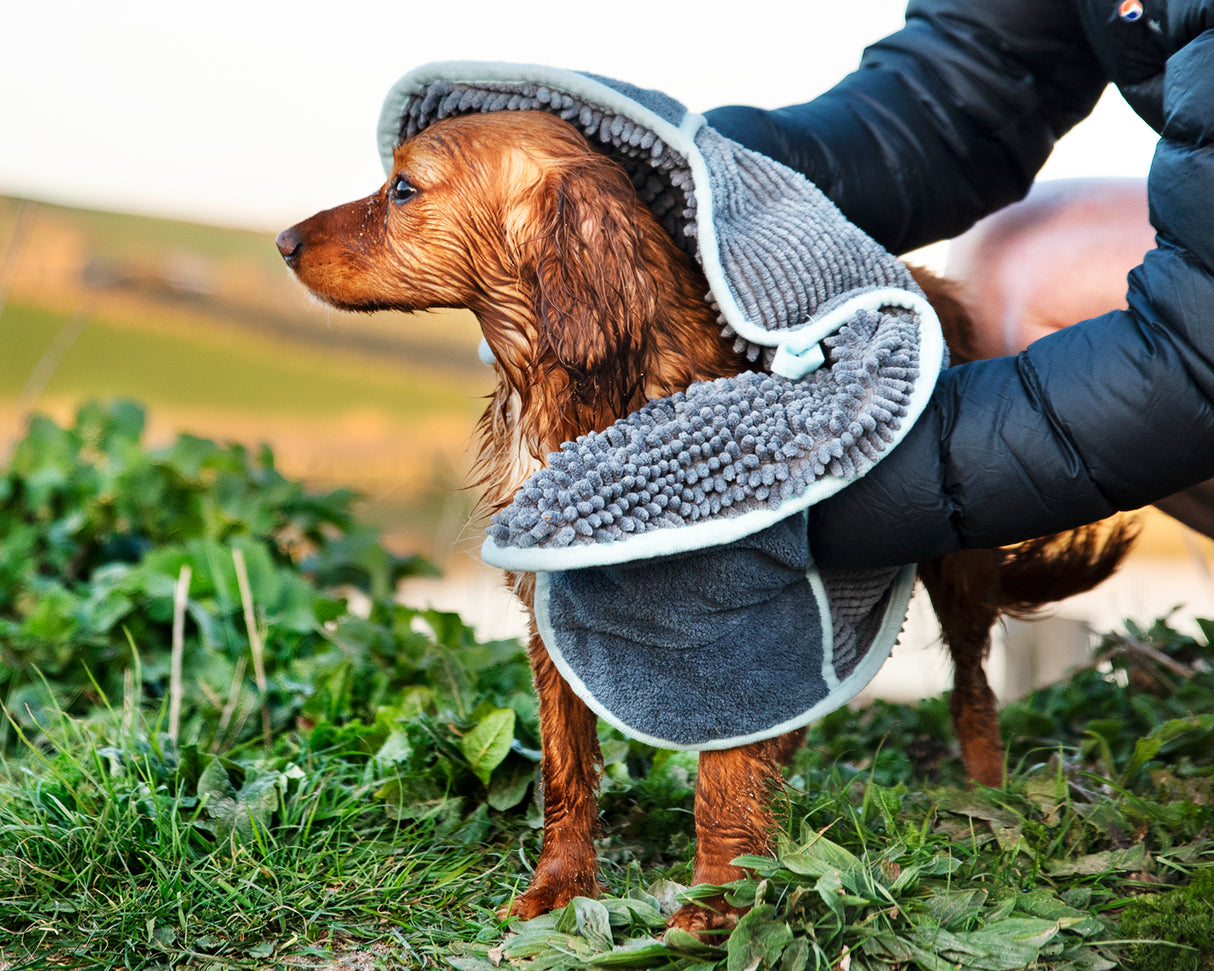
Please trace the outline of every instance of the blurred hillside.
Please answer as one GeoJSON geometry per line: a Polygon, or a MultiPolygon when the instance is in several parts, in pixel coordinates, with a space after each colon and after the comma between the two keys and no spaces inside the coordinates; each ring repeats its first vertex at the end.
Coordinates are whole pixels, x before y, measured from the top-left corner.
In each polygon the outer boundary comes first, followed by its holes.
{"type": "Polygon", "coordinates": [[[321,307],[290,277],[274,246],[272,235],[0,197],[0,432],[0,453],[6,455],[33,410],[66,420],[85,398],[126,396],[144,402],[150,411],[150,440],[166,441],[180,431],[252,444],[271,443],[283,471],[323,489],[350,485],[368,494],[368,515],[388,528],[393,544],[427,553],[479,547],[478,537],[459,540],[473,497],[457,488],[465,478],[469,438],[491,380],[475,356],[480,334],[471,315],[456,313],[351,315],[321,307]]]}
{"type": "MultiPolygon", "coordinates": [[[[272,235],[184,222],[70,208],[0,196],[0,454],[6,454],[33,410],[67,420],[83,399],[125,396],[148,405],[151,441],[167,441],[179,431],[273,447],[282,470],[319,488],[354,487],[367,495],[367,516],[385,528],[392,546],[425,554],[458,569],[475,561],[482,530],[467,525],[476,497],[460,487],[465,482],[471,434],[492,378],[475,354],[480,335],[472,316],[461,312],[349,315],[320,306],[294,281],[277,254],[272,235]]],[[[1151,513],[1137,555],[1205,561],[1209,548],[1166,517],[1151,513]]]]}

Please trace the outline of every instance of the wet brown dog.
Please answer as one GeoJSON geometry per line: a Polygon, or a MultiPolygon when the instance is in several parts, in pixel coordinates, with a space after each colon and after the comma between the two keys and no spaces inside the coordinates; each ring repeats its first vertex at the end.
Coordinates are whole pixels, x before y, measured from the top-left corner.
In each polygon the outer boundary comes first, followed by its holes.
{"type": "MultiPolygon", "coordinates": [[[[639,202],[625,173],[562,120],[537,112],[502,112],[452,118],[435,124],[396,149],[392,175],[377,194],[325,211],[279,234],[281,255],[309,290],[335,307],[357,311],[466,307],[476,315],[496,361],[497,389],[479,425],[479,475],[488,510],[497,511],[561,443],[609,425],[650,399],[748,369],[748,362],[720,338],[716,314],[703,299],[708,287],[699,270],[639,202]]],[[[982,668],[992,625],[1002,613],[1019,615],[1098,584],[1115,569],[1131,540],[1124,529],[1105,537],[1085,529],[1006,550],[967,551],[919,566],[956,669],[951,708],[967,773],[979,783],[1000,785],[1003,759],[994,698],[982,668]]],[[[513,902],[511,913],[529,918],[600,890],[594,849],[600,757],[595,717],[559,676],[532,624],[529,648],[540,705],[545,822],[542,852],[529,890],[513,902]]],[[[780,762],[800,739],[788,737],[700,755],[695,804],[695,883],[724,884],[742,875],[733,858],[768,851],[774,824],[769,799],[780,778],[780,762]]],[[[941,281],[915,274],[940,315],[955,363],[968,359],[970,342],[965,313],[941,281]]],[[[719,900],[683,906],[671,924],[694,931],[727,925],[735,915],[719,900]]],[[[533,574],[510,574],[507,581],[529,609],[533,603],[533,574]]]]}

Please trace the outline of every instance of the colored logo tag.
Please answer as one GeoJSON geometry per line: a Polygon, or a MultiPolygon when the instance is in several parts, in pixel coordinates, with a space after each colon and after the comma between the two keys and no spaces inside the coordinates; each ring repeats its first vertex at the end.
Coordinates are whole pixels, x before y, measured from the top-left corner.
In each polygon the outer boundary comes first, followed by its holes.
{"type": "Polygon", "coordinates": [[[1138,20],[1142,17],[1144,10],[1142,3],[1138,0],[1123,0],[1118,9],[1118,16],[1124,21],[1132,23],[1138,20]]]}

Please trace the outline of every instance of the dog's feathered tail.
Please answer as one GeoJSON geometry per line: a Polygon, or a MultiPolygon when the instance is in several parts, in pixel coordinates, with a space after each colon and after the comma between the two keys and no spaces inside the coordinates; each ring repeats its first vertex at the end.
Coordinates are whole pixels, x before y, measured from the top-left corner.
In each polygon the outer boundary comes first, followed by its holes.
{"type": "Polygon", "coordinates": [[[997,606],[1002,613],[1020,619],[1033,619],[1050,601],[1058,601],[1095,588],[1119,568],[1138,534],[1139,521],[1122,519],[1109,523],[1097,523],[1064,533],[1039,538],[1001,550],[997,606]]]}

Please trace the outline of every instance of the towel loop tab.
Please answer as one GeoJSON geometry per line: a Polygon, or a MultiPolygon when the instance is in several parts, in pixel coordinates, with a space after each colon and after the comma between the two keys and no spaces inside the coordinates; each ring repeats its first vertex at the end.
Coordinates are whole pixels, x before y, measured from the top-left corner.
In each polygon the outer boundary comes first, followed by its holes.
{"type": "Polygon", "coordinates": [[[863,310],[877,311],[886,307],[898,307],[922,314],[925,310],[934,317],[930,307],[922,297],[904,289],[883,287],[866,291],[811,319],[799,329],[789,332],[779,341],[769,366],[772,373],[794,380],[799,380],[816,371],[825,361],[825,354],[820,342],[836,332],[863,310]]]}

